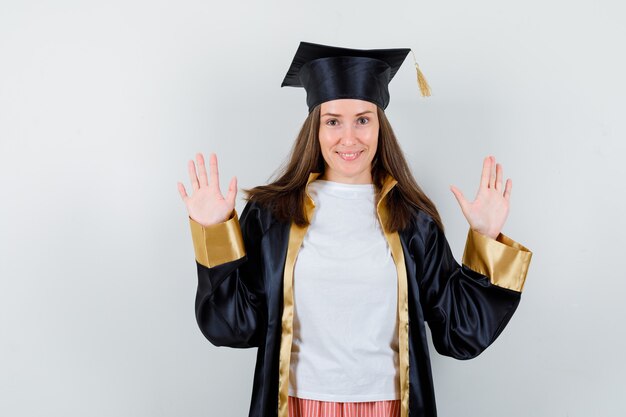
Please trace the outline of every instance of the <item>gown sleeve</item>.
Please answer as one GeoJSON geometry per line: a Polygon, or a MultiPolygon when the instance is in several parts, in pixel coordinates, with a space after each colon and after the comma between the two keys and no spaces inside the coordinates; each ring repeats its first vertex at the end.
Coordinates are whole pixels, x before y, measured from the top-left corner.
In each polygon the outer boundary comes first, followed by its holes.
{"type": "Polygon", "coordinates": [[[259,347],[266,321],[263,306],[265,301],[261,247],[262,228],[259,209],[257,205],[249,201],[242,212],[240,224],[236,210],[233,210],[228,220],[211,226],[203,226],[189,217],[197,267],[198,283],[195,304],[196,320],[204,336],[215,346],[226,346],[236,348],[259,347]]]}
{"type": "Polygon", "coordinates": [[[420,298],[426,320],[431,330],[434,347],[440,354],[460,359],[469,359],[477,356],[495,340],[507,324],[518,306],[532,254],[528,249],[502,234],[493,239],[470,229],[468,235],[461,265],[454,259],[444,234],[432,219],[425,227],[424,245],[420,286],[420,298]]]}

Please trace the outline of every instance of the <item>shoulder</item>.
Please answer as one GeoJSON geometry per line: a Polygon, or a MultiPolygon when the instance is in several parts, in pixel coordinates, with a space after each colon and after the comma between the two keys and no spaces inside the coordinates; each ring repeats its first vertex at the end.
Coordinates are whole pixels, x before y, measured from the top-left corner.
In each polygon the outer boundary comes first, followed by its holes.
{"type": "Polygon", "coordinates": [[[437,223],[433,217],[424,211],[416,208],[411,216],[410,224],[401,232],[407,239],[418,239],[421,244],[426,246],[431,242],[438,237],[443,237],[443,232],[439,227],[437,223]]]}
{"type": "Polygon", "coordinates": [[[413,211],[410,218],[411,219],[407,228],[409,230],[412,232],[422,233],[428,231],[430,231],[435,228],[438,229],[437,223],[431,215],[420,209],[415,208],[413,211]]]}
{"type": "Polygon", "coordinates": [[[261,234],[265,234],[271,227],[278,223],[274,215],[272,208],[268,204],[262,203],[257,200],[252,196],[246,203],[242,211],[241,220],[242,225],[255,224],[258,228],[261,234]]]}

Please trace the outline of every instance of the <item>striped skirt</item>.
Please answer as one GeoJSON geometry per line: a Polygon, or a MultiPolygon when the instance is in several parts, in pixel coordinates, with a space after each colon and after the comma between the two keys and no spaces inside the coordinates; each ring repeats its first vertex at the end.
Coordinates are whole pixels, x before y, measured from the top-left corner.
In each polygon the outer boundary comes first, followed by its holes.
{"type": "Polygon", "coordinates": [[[330,402],[306,399],[289,396],[288,403],[289,417],[400,417],[400,400],[390,400],[366,402],[330,402]]]}

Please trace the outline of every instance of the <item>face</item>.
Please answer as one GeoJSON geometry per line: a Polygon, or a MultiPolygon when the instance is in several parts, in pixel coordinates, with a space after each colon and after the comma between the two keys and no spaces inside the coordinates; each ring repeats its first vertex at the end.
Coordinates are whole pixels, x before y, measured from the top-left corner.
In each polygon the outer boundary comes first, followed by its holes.
{"type": "Polygon", "coordinates": [[[325,161],[325,173],[320,179],[338,182],[359,184],[372,183],[371,170],[371,165],[377,149],[379,128],[376,104],[366,101],[355,99],[338,99],[322,103],[320,114],[319,140],[321,151],[325,161]]]}

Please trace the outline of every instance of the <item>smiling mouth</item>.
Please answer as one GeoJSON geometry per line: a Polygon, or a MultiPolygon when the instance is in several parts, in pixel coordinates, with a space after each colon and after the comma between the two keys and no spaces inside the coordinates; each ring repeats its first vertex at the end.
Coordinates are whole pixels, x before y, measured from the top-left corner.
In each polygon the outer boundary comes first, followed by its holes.
{"type": "Polygon", "coordinates": [[[343,152],[337,152],[337,153],[343,160],[350,161],[357,159],[363,152],[363,150],[360,151],[347,153],[347,152],[341,153],[343,152]]]}

